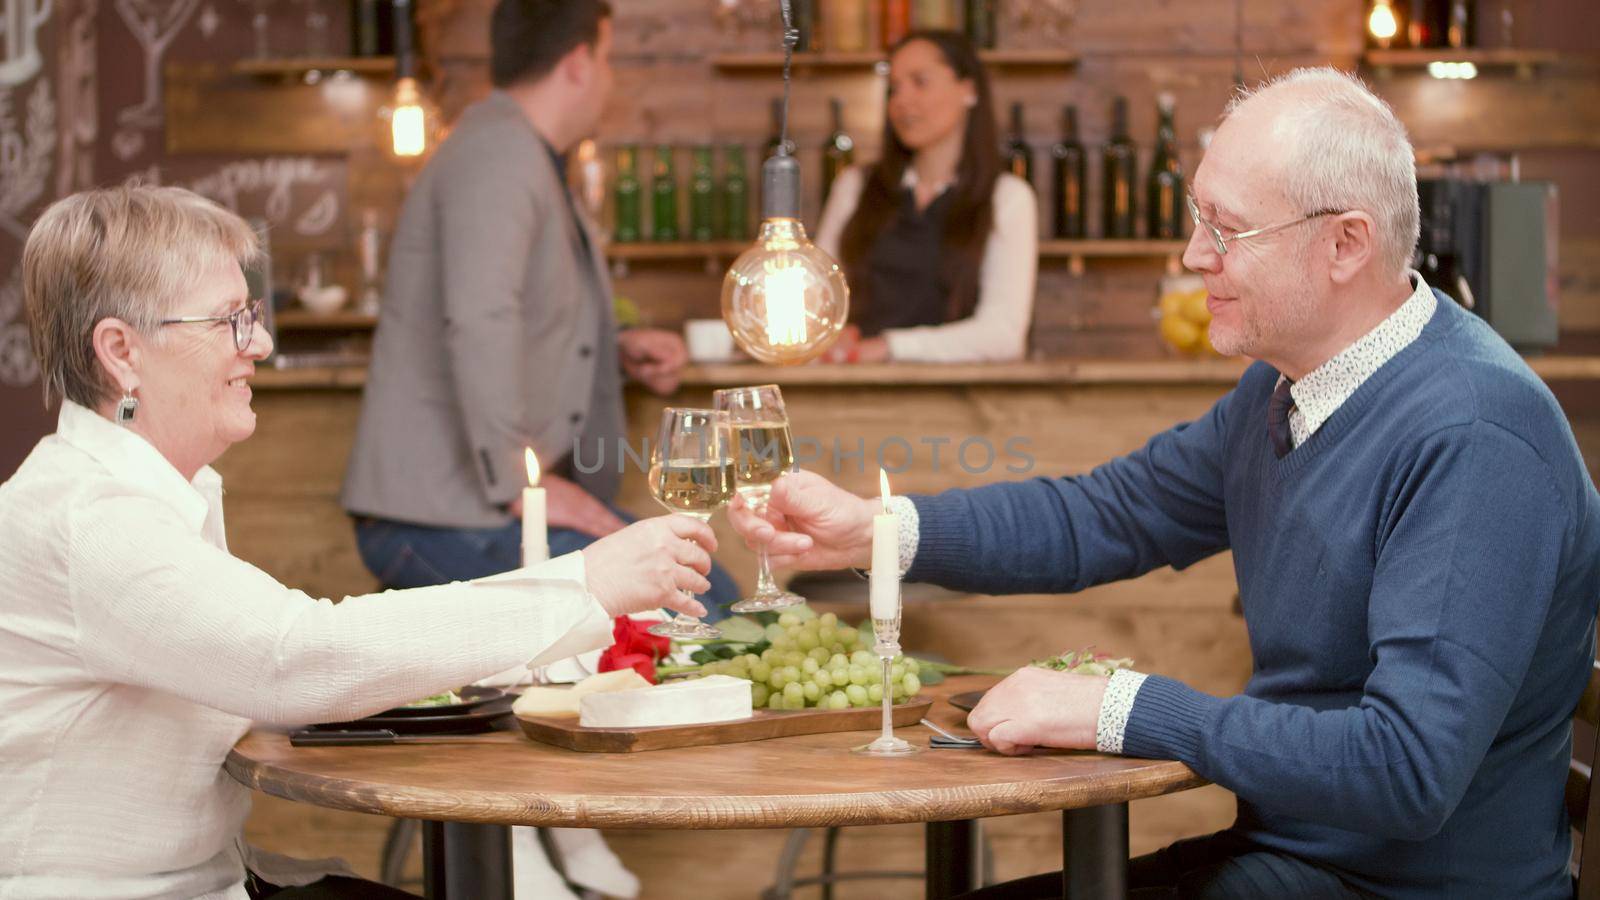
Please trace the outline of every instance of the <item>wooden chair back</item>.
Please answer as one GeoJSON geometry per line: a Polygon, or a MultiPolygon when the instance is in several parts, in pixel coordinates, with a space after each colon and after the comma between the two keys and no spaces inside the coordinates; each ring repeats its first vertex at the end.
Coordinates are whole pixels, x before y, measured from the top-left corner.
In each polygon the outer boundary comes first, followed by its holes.
{"type": "MultiPolygon", "coordinates": [[[[1565,798],[1572,826],[1583,836],[1577,874],[1576,895],[1579,900],[1600,900],[1600,802],[1591,802],[1593,777],[1591,766],[1575,760],[1571,764],[1566,785],[1565,798]]],[[[1600,660],[1592,666],[1589,680],[1574,714],[1574,719],[1586,723],[1597,735],[1590,760],[1600,763],[1600,660]]]]}

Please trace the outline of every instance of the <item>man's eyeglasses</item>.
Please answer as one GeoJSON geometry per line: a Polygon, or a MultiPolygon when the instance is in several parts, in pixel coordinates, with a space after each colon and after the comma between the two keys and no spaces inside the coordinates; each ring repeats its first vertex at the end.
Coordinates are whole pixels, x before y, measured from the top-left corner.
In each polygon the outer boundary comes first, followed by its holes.
{"type": "Polygon", "coordinates": [[[235,345],[238,351],[243,352],[249,345],[253,336],[255,324],[263,319],[264,300],[257,299],[248,302],[240,309],[226,315],[197,317],[180,317],[160,320],[159,325],[206,323],[227,321],[231,326],[235,345]]]}
{"type": "Polygon", "coordinates": [[[1309,213],[1291,220],[1232,234],[1225,234],[1223,229],[1202,217],[1193,194],[1187,196],[1188,207],[1196,226],[1204,229],[1211,239],[1214,247],[1219,255],[1227,255],[1229,243],[1243,241],[1303,223],[1324,216],[1343,214],[1349,210],[1327,209],[1309,213]]]}

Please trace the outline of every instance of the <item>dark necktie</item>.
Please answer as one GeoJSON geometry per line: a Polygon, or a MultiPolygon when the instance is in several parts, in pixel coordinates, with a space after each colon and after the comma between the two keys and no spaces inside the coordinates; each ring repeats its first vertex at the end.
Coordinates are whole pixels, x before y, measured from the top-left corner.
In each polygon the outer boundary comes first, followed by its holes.
{"type": "Polygon", "coordinates": [[[1291,431],[1289,423],[1289,413],[1295,407],[1290,391],[1292,383],[1289,379],[1284,378],[1279,381],[1270,398],[1267,409],[1267,421],[1269,436],[1274,450],[1278,458],[1282,458],[1288,454],[1292,448],[1291,431]]]}

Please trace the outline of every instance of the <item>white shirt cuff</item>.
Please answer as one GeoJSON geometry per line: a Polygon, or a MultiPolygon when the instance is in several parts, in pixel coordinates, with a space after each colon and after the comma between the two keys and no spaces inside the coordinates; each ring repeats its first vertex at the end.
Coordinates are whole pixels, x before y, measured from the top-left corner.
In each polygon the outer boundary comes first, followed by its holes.
{"type": "Polygon", "coordinates": [[[920,517],[915,504],[907,497],[897,495],[889,497],[889,511],[899,516],[899,543],[898,550],[899,574],[903,577],[909,570],[914,560],[919,542],[920,517]]]}
{"type": "Polygon", "coordinates": [[[545,562],[474,580],[473,584],[501,586],[521,585],[549,587],[555,584],[577,592],[583,597],[575,619],[569,628],[528,663],[528,667],[547,664],[591,650],[608,646],[612,643],[612,619],[598,600],[587,592],[586,572],[582,551],[575,551],[545,562]]]}
{"type": "Polygon", "coordinates": [[[1118,754],[1123,753],[1124,732],[1138,692],[1148,675],[1126,669],[1115,672],[1109,677],[1097,720],[1096,739],[1096,749],[1101,753],[1118,754]]]}

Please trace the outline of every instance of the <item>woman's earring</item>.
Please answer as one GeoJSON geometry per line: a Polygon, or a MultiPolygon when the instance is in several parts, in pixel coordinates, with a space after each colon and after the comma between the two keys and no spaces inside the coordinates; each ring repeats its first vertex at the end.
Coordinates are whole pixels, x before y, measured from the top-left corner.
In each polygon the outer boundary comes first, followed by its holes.
{"type": "Polygon", "coordinates": [[[133,394],[131,390],[126,390],[117,404],[115,414],[115,422],[120,425],[126,425],[133,421],[139,405],[139,400],[133,394]]]}

